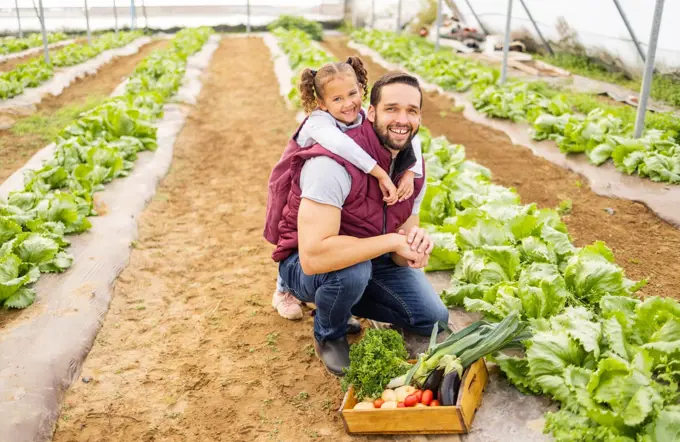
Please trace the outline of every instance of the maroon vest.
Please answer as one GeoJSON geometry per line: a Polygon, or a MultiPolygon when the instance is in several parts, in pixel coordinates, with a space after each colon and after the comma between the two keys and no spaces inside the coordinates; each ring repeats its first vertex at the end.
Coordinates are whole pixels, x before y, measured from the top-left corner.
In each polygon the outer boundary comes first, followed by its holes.
{"type": "MultiPolygon", "coordinates": [[[[302,168],[306,160],[319,156],[328,156],[345,167],[351,177],[351,187],[341,212],[340,234],[361,238],[372,237],[387,233],[394,233],[411,215],[415,200],[425,182],[425,171],[422,178],[416,178],[414,184],[414,193],[408,200],[389,206],[385,205],[377,179],[365,173],[350,162],[330,152],[318,144],[302,150],[296,142],[299,127],[270,175],[268,201],[264,235],[269,242],[278,246],[271,257],[277,262],[286,258],[298,247],[297,218],[301,198],[300,177],[302,168]]],[[[389,172],[392,159],[390,151],[383,147],[368,120],[364,119],[363,125],[345,132],[385,170],[389,172]]],[[[416,160],[413,149],[405,149],[394,159],[393,180],[397,184],[405,171],[412,167],[416,160]]]]}

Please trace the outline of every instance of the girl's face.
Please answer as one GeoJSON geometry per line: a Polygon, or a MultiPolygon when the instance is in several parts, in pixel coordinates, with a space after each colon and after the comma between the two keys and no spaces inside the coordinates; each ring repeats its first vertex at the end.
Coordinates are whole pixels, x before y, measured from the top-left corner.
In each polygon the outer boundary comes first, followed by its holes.
{"type": "Polygon", "coordinates": [[[357,83],[355,76],[350,74],[336,75],[324,86],[322,96],[318,100],[319,108],[328,112],[337,120],[349,125],[355,122],[361,109],[362,101],[361,91],[357,83]]]}

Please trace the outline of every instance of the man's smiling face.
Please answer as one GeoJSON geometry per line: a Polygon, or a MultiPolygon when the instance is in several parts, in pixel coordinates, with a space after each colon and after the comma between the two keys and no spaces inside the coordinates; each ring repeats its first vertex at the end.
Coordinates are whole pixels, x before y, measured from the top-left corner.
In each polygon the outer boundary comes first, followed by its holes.
{"type": "Polygon", "coordinates": [[[421,95],[419,90],[411,85],[400,83],[384,85],[380,94],[380,101],[374,106],[370,106],[367,116],[380,140],[384,146],[396,153],[410,146],[410,142],[418,131],[421,120],[421,95]]]}

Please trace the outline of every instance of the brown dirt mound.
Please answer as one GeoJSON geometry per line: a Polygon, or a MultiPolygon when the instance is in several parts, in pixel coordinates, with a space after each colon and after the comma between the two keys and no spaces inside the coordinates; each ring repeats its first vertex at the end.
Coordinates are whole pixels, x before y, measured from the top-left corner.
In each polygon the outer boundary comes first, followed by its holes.
{"type": "MultiPolygon", "coordinates": [[[[503,133],[465,119],[462,114],[452,110],[456,104],[449,98],[432,91],[424,96],[423,124],[431,130],[434,136],[445,135],[449,141],[465,145],[468,158],[487,167],[492,171],[494,182],[517,190],[524,204],[535,202],[540,207],[556,208],[563,200],[572,199],[573,211],[564,218],[576,246],[582,246],[602,239],[614,250],[619,264],[625,269],[628,276],[635,279],[649,278],[650,284],[639,293],[643,295],[656,295],[680,299],[680,230],[661,220],[642,204],[625,200],[602,197],[591,191],[579,175],[561,168],[535,155],[527,148],[511,144],[511,140],[503,133]]],[[[327,39],[323,46],[341,60],[351,55],[360,56],[358,52],[346,47],[346,37],[327,39]]],[[[372,82],[387,71],[367,57],[362,57],[372,82]]]]}
{"type": "Polygon", "coordinates": [[[18,66],[22,64],[26,63],[37,57],[43,56],[41,51],[36,53],[30,54],[25,56],[8,60],[4,62],[0,63],[0,72],[8,72],[14,70],[18,66]]]}

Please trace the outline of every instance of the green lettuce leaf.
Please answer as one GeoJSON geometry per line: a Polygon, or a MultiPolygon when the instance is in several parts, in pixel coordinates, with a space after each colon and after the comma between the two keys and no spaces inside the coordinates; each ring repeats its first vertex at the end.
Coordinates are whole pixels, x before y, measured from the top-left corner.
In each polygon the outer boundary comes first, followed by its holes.
{"type": "Polygon", "coordinates": [[[10,240],[22,232],[21,226],[15,222],[3,216],[0,216],[0,245],[10,240]]]}
{"type": "Polygon", "coordinates": [[[522,310],[524,317],[531,318],[546,318],[555,315],[562,311],[569,296],[564,280],[556,266],[551,264],[538,263],[534,263],[524,269],[520,275],[518,295],[522,304],[522,310]]]}
{"type": "Polygon", "coordinates": [[[60,273],[66,270],[72,265],[73,261],[73,256],[65,252],[58,252],[52,260],[42,263],[39,266],[40,271],[44,273],[60,273]]]}
{"type": "Polygon", "coordinates": [[[646,429],[646,436],[650,438],[643,441],[657,442],[670,441],[675,441],[680,440],[680,405],[672,405],[666,407],[659,412],[656,418],[646,429]]]}
{"type": "Polygon", "coordinates": [[[456,242],[456,235],[454,234],[443,232],[433,232],[429,235],[434,243],[434,247],[430,257],[428,265],[425,269],[427,271],[450,270],[455,269],[456,265],[460,260],[461,257],[456,242]]]}
{"type": "Polygon", "coordinates": [[[580,299],[596,305],[604,295],[622,295],[627,293],[623,269],[614,263],[613,254],[603,243],[598,241],[582,249],[569,259],[564,276],[568,289],[580,299]]]}
{"type": "Polygon", "coordinates": [[[37,280],[39,276],[39,272],[37,267],[23,264],[20,258],[13,254],[6,254],[0,258],[0,303],[4,303],[8,299],[12,297],[20,288],[37,280]]]}
{"type": "Polygon", "coordinates": [[[16,243],[14,247],[14,253],[24,262],[37,265],[51,261],[59,251],[59,246],[54,240],[35,233],[22,234],[21,240],[16,243]]]}
{"type": "Polygon", "coordinates": [[[10,308],[21,309],[25,308],[33,304],[36,296],[35,290],[25,287],[21,287],[4,301],[3,306],[8,309],[10,308]]]}

